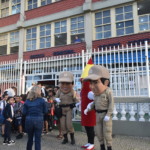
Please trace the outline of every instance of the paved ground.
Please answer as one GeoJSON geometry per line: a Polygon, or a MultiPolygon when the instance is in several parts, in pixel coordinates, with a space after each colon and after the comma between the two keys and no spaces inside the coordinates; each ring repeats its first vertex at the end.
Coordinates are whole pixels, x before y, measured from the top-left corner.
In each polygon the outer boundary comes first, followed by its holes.
{"type": "MultiPolygon", "coordinates": [[[[58,131],[57,130],[53,130],[55,131],[51,132],[47,135],[42,136],[42,150],[81,150],[80,146],[86,143],[86,134],[82,132],[76,132],[75,136],[76,140],[76,145],[72,146],[70,143],[65,145],[62,145],[60,140],[57,139],[56,136],[58,133],[58,131]]],[[[123,136],[115,136],[113,139],[113,150],[150,150],[150,137],[148,138],[135,137],[123,136]]],[[[0,150],[25,150],[26,148],[27,135],[22,138],[24,139],[16,140],[16,144],[12,146],[6,146],[8,145],[2,146],[3,138],[0,137],[0,150]]],[[[99,150],[99,143],[97,140],[97,138],[95,138],[95,150],[99,150]]],[[[14,134],[13,137],[12,139],[14,139],[14,134]]],[[[34,148],[32,149],[34,150],[34,148]]]]}

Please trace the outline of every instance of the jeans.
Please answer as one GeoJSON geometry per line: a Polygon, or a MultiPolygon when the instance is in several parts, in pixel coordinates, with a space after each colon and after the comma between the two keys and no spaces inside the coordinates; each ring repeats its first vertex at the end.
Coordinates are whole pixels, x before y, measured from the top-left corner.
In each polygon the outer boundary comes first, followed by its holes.
{"type": "Polygon", "coordinates": [[[33,142],[33,136],[35,139],[35,150],[41,150],[41,137],[43,126],[43,118],[39,117],[27,117],[25,123],[25,127],[28,134],[28,137],[27,146],[26,150],[32,150],[33,142]]]}
{"type": "Polygon", "coordinates": [[[6,120],[5,121],[5,129],[4,133],[5,131],[4,136],[4,141],[7,142],[5,141],[10,141],[11,139],[11,122],[6,120]]]}

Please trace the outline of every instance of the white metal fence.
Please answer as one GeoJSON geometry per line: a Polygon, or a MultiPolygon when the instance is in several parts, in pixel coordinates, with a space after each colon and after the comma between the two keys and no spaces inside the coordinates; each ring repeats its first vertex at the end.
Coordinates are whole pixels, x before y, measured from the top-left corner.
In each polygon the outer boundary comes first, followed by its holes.
{"type": "Polygon", "coordinates": [[[110,47],[103,49],[95,50],[92,52],[82,52],[82,54],[76,54],[52,57],[39,59],[35,59],[26,61],[19,60],[15,61],[1,62],[0,65],[0,87],[4,92],[4,89],[8,88],[13,85],[17,86],[18,94],[24,93],[27,88],[31,86],[32,82],[45,81],[53,81],[54,84],[57,85],[58,76],[61,71],[69,71],[73,72],[75,79],[75,88],[76,90],[81,88],[79,79],[81,75],[83,69],[89,58],[92,57],[94,64],[100,64],[107,67],[109,69],[111,76],[111,87],[113,90],[115,97],[150,97],[149,71],[150,71],[149,65],[150,53],[150,46],[146,41],[145,44],[136,45],[138,44],[128,46],[128,45],[120,47],[110,47]]]}

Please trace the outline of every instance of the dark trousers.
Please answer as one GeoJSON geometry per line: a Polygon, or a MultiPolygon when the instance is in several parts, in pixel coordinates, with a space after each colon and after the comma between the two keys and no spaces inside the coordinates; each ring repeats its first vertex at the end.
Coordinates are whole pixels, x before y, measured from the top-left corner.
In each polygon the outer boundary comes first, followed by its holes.
{"type": "Polygon", "coordinates": [[[12,124],[11,126],[12,123],[9,121],[5,120],[5,124],[4,137],[4,141],[10,141],[11,139],[11,128],[12,124]]]}
{"type": "Polygon", "coordinates": [[[85,128],[87,135],[88,139],[88,143],[93,144],[94,144],[94,139],[95,135],[94,131],[94,127],[89,126],[85,126],[85,128]]]}
{"type": "Polygon", "coordinates": [[[26,150],[32,150],[33,143],[33,139],[34,137],[35,145],[35,150],[41,150],[41,137],[43,126],[43,119],[36,117],[38,118],[34,117],[36,118],[26,118],[25,125],[26,130],[28,134],[28,137],[27,146],[26,150]]]}

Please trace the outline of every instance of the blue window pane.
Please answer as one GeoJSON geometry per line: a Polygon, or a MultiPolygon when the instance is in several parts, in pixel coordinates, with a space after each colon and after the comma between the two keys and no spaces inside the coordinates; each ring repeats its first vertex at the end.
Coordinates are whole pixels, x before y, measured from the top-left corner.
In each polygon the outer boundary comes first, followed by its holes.
{"type": "Polygon", "coordinates": [[[96,13],[95,16],[96,20],[98,18],[102,18],[102,13],[100,12],[98,13],[96,13]]]}
{"type": "Polygon", "coordinates": [[[27,46],[29,47],[31,45],[31,41],[27,41],[27,46]]]}
{"type": "Polygon", "coordinates": [[[96,30],[96,32],[102,32],[102,27],[97,27],[96,30]]]}
{"type": "Polygon", "coordinates": [[[46,5],[45,1],[42,1],[41,3],[41,7],[42,6],[46,5]]]}
{"type": "Polygon", "coordinates": [[[36,45],[36,40],[32,40],[32,45],[36,45]]]}
{"type": "Polygon", "coordinates": [[[47,26],[46,24],[46,29],[49,30],[51,29],[51,25],[49,23],[47,26]]]}
{"type": "Polygon", "coordinates": [[[124,8],[125,12],[131,12],[132,10],[132,5],[128,5],[130,6],[125,6],[124,8]]]}
{"type": "Polygon", "coordinates": [[[47,37],[46,40],[46,42],[50,42],[51,41],[51,37],[47,37]]]}
{"type": "Polygon", "coordinates": [[[106,11],[103,12],[103,17],[110,16],[110,10],[106,11]]]}
{"type": "Polygon", "coordinates": [[[76,23],[77,22],[77,18],[72,18],[71,21],[71,23],[76,23]]]}
{"type": "Polygon", "coordinates": [[[27,34],[26,38],[29,39],[31,39],[31,34],[27,34]]]}
{"type": "Polygon", "coordinates": [[[148,22],[148,15],[144,16],[139,17],[139,22],[141,23],[148,22]]]}
{"type": "Polygon", "coordinates": [[[60,28],[55,28],[55,33],[60,33],[60,28]]]}
{"type": "Polygon", "coordinates": [[[43,43],[45,42],[45,38],[40,38],[40,42],[43,43]]]}
{"type": "Polygon", "coordinates": [[[116,8],[116,14],[124,13],[123,12],[123,7],[119,7],[121,8],[116,8]]]}
{"type": "Polygon", "coordinates": [[[44,43],[40,43],[40,48],[45,48],[45,44],[44,43]]]}
{"type": "Polygon", "coordinates": [[[101,25],[102,23],[102,19],[97,19],[95,23],[97,25],[101,25]]]}
{"type": "Polygon", "coordinates": [[[133,21],[126,21],[125,23],[125,27],[132,26],[133,26],[133,21]]]}
{"type": "Polygon", "coordinates": [[[32,45],[32,50],[35,50],[36,49],[36,45],[32,45]]]}
{"type": "Polygon", "coordinates": [[[109,25],[105,25],[104,27],[104,31],[112,30],[110,28],[112,27],[109,25]]]}
{"type": "Polygon", "coordinates": [[[28,5],[32,5],[32,0],[29,0],[28,3],[28,5]]]}
{"type": "Polygon", "coordinates": [[[124,20],[123,14],[119,14],[121,15],[116,15],[116,21],[119,21],[124,20]]]}
{"type": "Polygon", "coordinates": [[[46,35],[50,35],[51,34],[49,29],[48,31],[47,29],[46,34],[46,35]]]}
{"type": "Polygon", "coordinates": [[[62,27],[61,30],[61,32],[66,32],[66,27],[62,27]]]}
{"type": "Polygon", "coordinates": [[[124,27],[124,23],[122,22],[116,24],[116,28],[123,28],[124,27]]]}
{"type": "Polygon", "coordinates": [[[110,23],[110,17],[108,17],[106,18],[103,19],[103,24],[110,23]]]}
{"type": "Polygon", "coordinates": [[[45,31],[41,31],[43,32],[40,32],[40,36],[45,36],[45,31]]]}
{"type": "Polygon", "coordinates": [[[78,21],[80,22],[84,21],[84,17],[83,16],[79,16],[81,17],[78,17],[78,21]]]}
{"type": "Polygon", "coordinates": [[[133,19],[133,14],[131,13],[126,13],[125,15],[125,19],[133,19]]]}
{"type": "Polygon", "coordinates": [[[33,0],[34,3],[37,3],[37,0],[33,0]]]}
{"type": "Polygon", "coordinates": [[[148,30],[148,23],[144,24],[141,24],[140,27],[140,31],[143,31],[148,30]]]}
{"type": "Polygon", "coordinates": [[[30,4],[28,7],[28,10],[31,10],[32,8],[32,6],[30,4]]]}
{"type": "Polygon", "coordinates": [[[51,2],[51,0],[47,0],[47,4],[50,4],[51,2]]]}
{"type": "Polygon", "coordinates": [[[37,8],[37,4],[33,4],[33,8],[37,8]]]}
{"type": "Polygon", "coordinates": [[[36,32],[36,28],[32,28],[32,32],[36,32]]]}
{"type": "Polygon", "coordinates": [[[62,21],[61,24],[61,26],[66,26],[66,21],[62,21]]]}
{"type": "Polygon", "coordinates": [[[49,48],[47,47],[51,47],[51,46],[49,41],[47,44],[46,42],[46,47],[49,48]]]}
{"type": "Polygon", "coordinates": [[[72,24],[71,26],[71,30],[77,29],[77,24],[72,24]]]}
{"type": "Polygon", "coordinates": [[[41,31],[45,30],[45,26],[40,26],[40,31],[41,31]]]}
{"type": "Polygon", "coordinates": [[[102,33],[97,33],[96,35],[96,39],[102,39],[103,38],[102,33]]]}
{"type": "Polygon", "coordinates": [[[108,32],[104,32],[104,38],[108,38],[111,37],[111,32],[109,30],[108,32]]]}
{"type": "Polygon", "coordinates": [[[36,33],[33,33],[32,36],[32,38],[36,38],[36,33]]]}
{"type": "Polygon", "coordinates": [[[56,22],[55,25],[55,27],[60,27],[60,22],[56,22]]]}
{"type": "Polygon", "coordinates": [[[78,33],[84,33],[84,29],[80,29],[82,30],[78,30],[78,33]]]}
{"type": "Polygon", "coordinates": [[[126,34],[130,34],[134,32],[133,27],[128,27],[130,28],[126,28],[126,34]]]}
{"type": "Polygon", "coordinates": [[[78,28],[84,28],[84,23],[83,22],[78,24],[78,28]]]}
{"type": "Polygon", "coordinates": [[[118,29],[117,32],[117,36],[124,35],[124,29],[118,29]]]}

